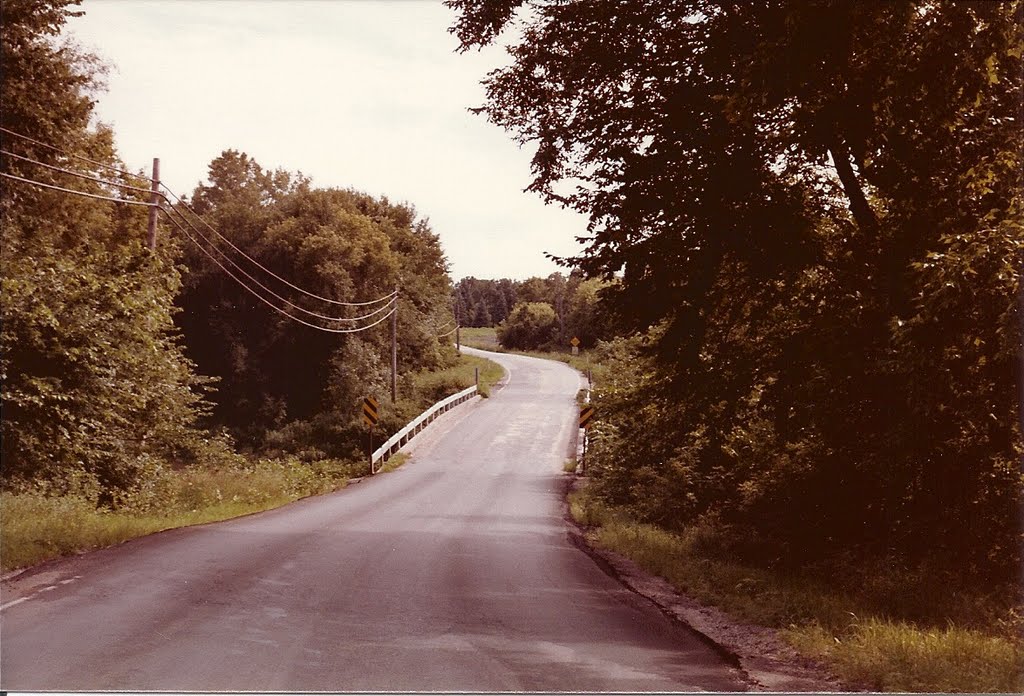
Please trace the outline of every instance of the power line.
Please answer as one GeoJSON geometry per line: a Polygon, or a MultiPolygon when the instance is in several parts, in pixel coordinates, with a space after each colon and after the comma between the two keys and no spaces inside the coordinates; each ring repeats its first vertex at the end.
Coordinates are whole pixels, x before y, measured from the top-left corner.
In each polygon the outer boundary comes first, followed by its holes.
{"type": "Polygon", "coordinates": [[[337,317],[320,314],[304,308],[290,301],[267,287],[243,268],[220,249],[216,247],[210,239],[204,235],[178,210],[170,208],[176,214],[207,244],[218,252],[222,258],[266,292],[287,305],[305,314],[322,320],[340,322],[355,322],[371,318],[390,308],[389,303],[365,315],[357,317],[337,317]]]}
{"type": "Polygon", "coordinates": [[[125,199],[88,193],[44,183],[9,174],[4,172],[0,172],[0,176],[44,188],[55,190],[80,196],[132,205],[151,207],[159,204],[125,199]]]}
{"type": "MultiPolygon", "coordinates": [[[[44,163],[10,152],[6,150],[0,149],[0,153],[4,155],[55,171],[65,173],[82,179],[96,182],[112,186],[150,194],[154,193],[151,188],[145,188],[111,181],[88,175],[83,173],[44,163]]],[[[164,194],[158,192],[155,194],[166,200],[168,200],[164,194]]]]}
{"type": "Polygon", "coordinates": [[[241,286],[261,301],[279,313],[292,320],[311,328],[330,333],[356,333],[370,329],[386,320],[395,312],[395,308],[368,326],[357,328],[346,328],[334,329],[316,325],[294,316],[274,304],[248,286],[223,265],[201,244],[192,237],[187,231],[175,218],[168,216],[169,220],[191,241],[218,266],[241,286]]]}
{"type": "MultiPolygon", "coordinates": [[[[269,289],[218,248],[189,221],[182,212],[172,205],[166,195],[153,190],[94,177],[81,172],[48,164],[4,150],[0,150],[5,155],[42,167],[106,185],[137,191],[160,197],[169,204],[167,217],[177,228],[219,267],[249,292],[259,299],[287,317],[312,328],[333,333],[351,333],[363,331],[375,326],[394,314],[397,310],[398,289],[378,299],[362,302],[345,302],[323,297],[308,291],[288,281],[264,266],[240,249],[205,220],[164,184],[159,183],[179,205],[189,212],[232,248],[256,266],[276,279],[301,293],[318,300],[335,305],[353,307],[365,307],[385,303],[377,309],[359,317],[333,317],[313,312],[293,303],[269,289]],[[204,241],[227,261],[266,292],[293,308],[314,317],[328,321],[341,322],[355,322],[372,318],[382,313],[388,312],[368,326],[356,328],[331,329],[315,325],[293,316],[269,301],[246,284],[223,265],[203,245],[196,241],[170,213],[174,213],[204,241]]],[[[0,176],[43,188],[95,199],[160,209],[160,203],[137,201],[89,193],[45,183],[0,171],[0,176]]],[[[0,126],[0,131],[47,149],[121,175],[144,180],[143,176],[54,146],[0,126]]]]}
{"type": "Polygon", "coordinates": [[[437,336],[438,339],[444,338],[456,332],[460,327],[457,324],[456,326],[446,333],[437,336]]]}
{"type": "Polygon", "coordinates": [[[217,230],[213,226],[200,216],[172,191],[161,183],[160,185],[169,193],[174,200],[187,210],[196,218],[205,225],[215,234],[222,239],[233,249],[259,268],[281,282],[298,291],[308,296],[327,303],[343,306],[368,306],[391,300],[397,295],[397,290],[378,299],[365,302],[349,302],[339,301],[324,297],[308,291],[286,280],[261,264],[243,251],[217,230]]]}
{"type": "Polygon", "coordinates": [[[123,175],[144,179],[141,175],[106,164],[62,149],[10,130],[6,128],[0,127],[0,131],[29,142],[59,153],[67,157],[71,157],[123,175]]]}

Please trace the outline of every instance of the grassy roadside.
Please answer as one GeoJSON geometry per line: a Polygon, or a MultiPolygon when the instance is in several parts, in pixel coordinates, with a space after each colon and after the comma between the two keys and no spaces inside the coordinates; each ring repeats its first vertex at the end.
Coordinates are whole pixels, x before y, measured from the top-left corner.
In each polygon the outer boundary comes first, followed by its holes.
{"type": "Polygon", "coordinates": [[[6,571],[29,566],[54,558],[104,547],[163,530],[223,520],[275,508],[302,498],[344,488],[350,478],[361,474],[366,464],[326,461],[310,465],[288,460],[259,460],[240,466],[197,467],[161,473],[146,504],[115,511],[97,507],[94,502],[75,496],[52,496],[32,491],[0,493],[0,507],[4,511],[0,529],[0,570],[6,571]]]}
{"type": "MultiPolygon", "coordinates": [[[[853,582],[842,588],[816,580],[745,566],[711,552],[715,545],[712,530],[695,529],[681,535],[632,520],[621,511],[610,509],[581,490],[570,495],[570,511],[578,523],[589,527],[588,537],[594,544],[627,556],[651,573],[664,577],[679,590],[705,603],[717,606],[741,620],[779,629],[781,637],[805,655],[822,661],[846,682],[879,691],[940,692],[997,692],[1024,693],[1024,641],[1020,632],[1024,618],[1001,602],[975,597],[974,602],[991,604],[989,621],[957,622],[949,618],[920,624],[891,618],[877,603],[878,588],[857,587],[853,582]]],[[[493,328],[463,330],[463,342],[474,347],[562,361],[583,372],[592,369],[596,384],[604,383],[605,370],[600,364],[591,364],[588,355],[573,356],[568,352],[507,351],[499,346],[493,328]]],[[[889,603],[904,601],[912,580],[881,568],[875,584],[888,589],[889,603]]],[[[913,597],[915,604],[942,603],[939,587],[933,596],[913,597]]]]}
{"type": "Polygon", "coordinates": [[[463,354],[459,356],[457,364],[447,369],[428,373],[420,373],[413,378],[418,391],[432,395],[433,402],[473,385],[475,377],[475,371],[479,369],[479,392],[485,398],[489,396],[491,387],[504,376],[504,369],[495,362],[479,357],[463,354]]]}
{"type": "MultiPolygon", "coordinates": [[[[327,493],[344,488],[350,479],[369,474],[369,462],[330,460],[309,463],[290,458],[250,460],[237,456],[216,464],[195,466],[178,471],[164,470],[149,484],[145,496],[117,510],[103,509],[84,497],[48,495],[43,489],[0,493],[0,571],[7,572],[55,558],[114,545],[130,539],[173,528],[216,522],[275,508],[305,497],[327,493]]],[[[417,394],[438,395],[435,401],[474,384],[475,369],[480,369],[480,392],[487,395],[491,386],[505,375],[500,365],[486,359],[463,355],[457,364],[446,370],[412,376],[417,394]]],[[[393,471],[409,460],[406,454],[397,453],[386,462],[380,473],[393,471]]]]}
{"type": "Polygon", "coordinates": [[[741,620],[773,627],[801,653],[824,661],[845,681],[879,691],[944,692],[1024,692],[1024,648],[1014,619],[990,631],[966,629],[949,623],[940,628],[893,620],[872,609],[862,596],[840,594],[834,587],[805,578],[786,576],[762,569],[746,567],[706,552],[709,531],[696,529],[682,535],[637,522],[591,498],[584,489],[570,494],[570,510],[576,521],[591,528],[588,535],[592,543],[629,557],[649,572],[662,576],[681,591],[701,601],[718,606],[741,620]]]}

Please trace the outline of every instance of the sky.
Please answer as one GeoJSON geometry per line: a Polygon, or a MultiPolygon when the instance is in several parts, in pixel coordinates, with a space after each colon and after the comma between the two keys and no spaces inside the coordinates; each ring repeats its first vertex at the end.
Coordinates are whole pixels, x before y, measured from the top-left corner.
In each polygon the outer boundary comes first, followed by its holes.
{"type": "Polygon", "coordinates": [[[446,31],[456,16],[437,0],[83,0],[84,16],[69,21],[70,34],[110,65],[106,92],[98,96],[98,119],[113,126],[119,152],[130,168],[149,171],[153,157],[160,157],[161,180],[179,195],[190,193],[206,176],[208,164],[227,148],[246,152],[265,169],[283,169],[312,177],[313,186],[350,188],[412,205],[440,237],[455,280],[471,275],[480,278],[547,276],[560,268],[543,254],[572,255],[581,248],[574,238],[586,233],[586,219],[523,191],[530,183],[531,145],[520,147],[509,133],[467,110],[485,101],[480,79],[509,60],[501,46],[457,54],[457,40],[446,31]]]}

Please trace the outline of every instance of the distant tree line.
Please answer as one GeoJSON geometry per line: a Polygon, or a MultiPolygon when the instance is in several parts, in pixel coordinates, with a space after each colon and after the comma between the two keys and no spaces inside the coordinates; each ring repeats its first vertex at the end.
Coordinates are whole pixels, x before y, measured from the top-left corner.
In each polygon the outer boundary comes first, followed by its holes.
{"type": "Polygon", "coordinates": [[[464,50],[489,43],[515,18],[522,22],[510,51],[514,62],[488,75],[485,114],[534,149],[532,191],[590,215],[590,241],[573,264],[589,276],[621,280],[602,295],[602,310],[614,314],[623,338],[604,346],[611,376],[598,392],[592,479],[602,498],[672,530],[704,525],[717,531],[722,553],[777,567],[815,568],[835,578],[851,568],[899,567],[970,590],[1020,580],[1024,488],[1018,395],[1021,376],[1022,163],[1021,158],[1022,2],[852,2],[570,1],[448,0],[464,50]]]}
{"type": "Polygon", "coordinates": [[[571,338],[577,337],[583,347],[592,347],[600,339],[612,337],[611,321],[598,307],[599,291],[611,284],[597,279],[585,280],[579,270],[567,275],[556,272],[544,278],[534,277],[521,281],[507,279],[485,280],[469,277],[461,279],[454,287],[454,312],[460,325],[473,327],[494,326],[498,328],[498,338],[503,347],[527,350],[555,348],[567,350],[571,338]]]}

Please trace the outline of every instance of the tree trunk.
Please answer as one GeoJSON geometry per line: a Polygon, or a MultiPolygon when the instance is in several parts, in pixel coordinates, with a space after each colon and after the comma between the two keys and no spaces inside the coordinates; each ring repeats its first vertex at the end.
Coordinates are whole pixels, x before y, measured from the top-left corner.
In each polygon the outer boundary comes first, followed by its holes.
{"type": "Polygon", "coordinates": [[[840,136],[834,132],[830,132],[827,138],[827,147],[834,163],[839,177],[849,202],[850,209],[858,226],[864,231],[876,231],[878,227],[878,221],[876,215],[869,205],[862,188],[852,167],[848,150],[840,136]]]}

